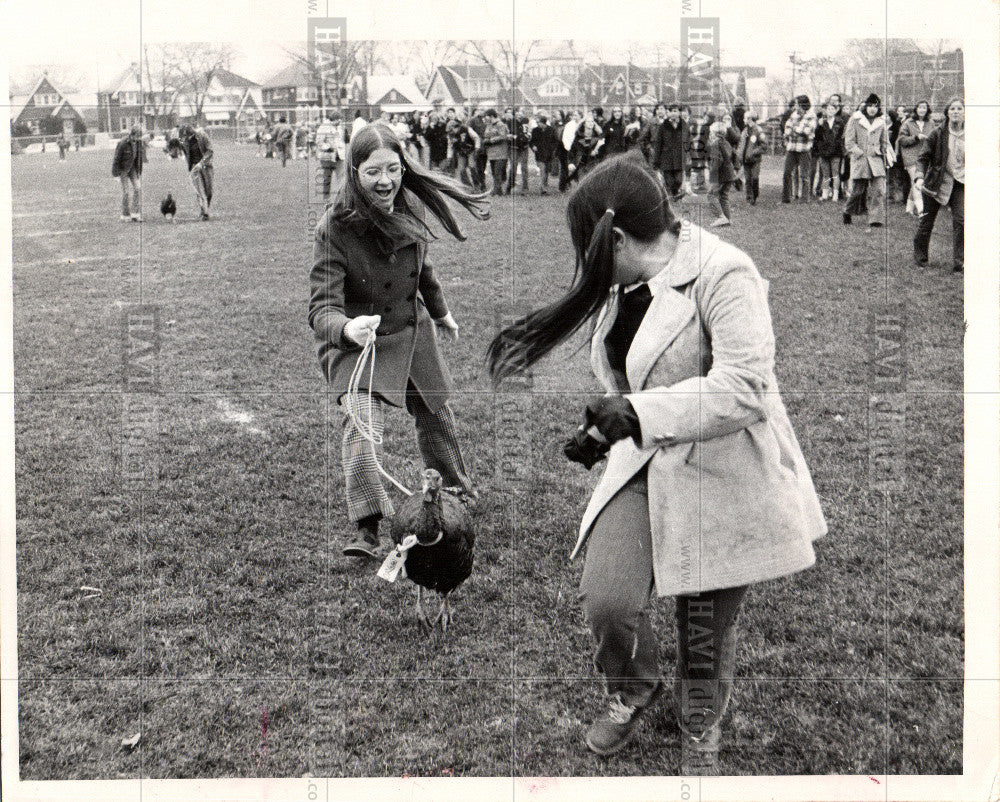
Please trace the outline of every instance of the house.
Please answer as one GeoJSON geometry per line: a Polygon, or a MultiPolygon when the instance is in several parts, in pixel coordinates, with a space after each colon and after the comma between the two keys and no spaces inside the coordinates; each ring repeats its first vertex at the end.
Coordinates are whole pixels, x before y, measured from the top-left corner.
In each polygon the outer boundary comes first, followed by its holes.
{"type": "Polygon", "coordinates": [[[455,64],[438,66],[424,95],[430,104],[438,108],[469,106],[496,106],[501,92],[500,83],[493,68],[484,64],[455,64]]]}
{"type": "Polygon", "coordinates": [[[586,66],[579,77],[579,89],[582,103],[591,108],[600,106],[607,111],[615,106],[629,107],[645,105],[654,105],[658,102],[673,102],[676,98],[676,85],[665,80],[669,76],[662,70],[658,72],[632,64],[601,64],[586,66]]]}
{"type": "MultiPolygon", "coordinates": [[[[205,90],[202,108],[202,117],[207,128],[230,128],[241,125],[262,122],[265,117],[261,85],[221,67],[214,72],[205,90]]],[[[180,116],[187,118],[194,118],[197,111],[190,95],[182,92],[179,104],[180,116]]]]}
{"type": "Polygon", "coordinates": [[[367,77],[367,92],[370,106],[378,106],[380,111],[389,113],[410,112],[417,110],[429,110],[432,106],[429,100],[421,93],[412,77],[404,75],[373,75],[367,77]]]}
{"type": "Polygon", "coordinates": [[[134,62],[112,80],[107,89],[99,90],[97,94],[98,130],[102,132],[126,132],[134,125],[138,125],[144,123],[144,97],[139,64],[134,62]]]}
{"type": "Polygon", "coordinates": [[[283,115],[291,124],[318,123],[322,108],[339,106],[346,110],[359,108],[368,104],[363,78],[354,75],[336,86],[337,82],[328,75],[323,83],[325,96],[320,97],[320,81],[304,62],[297,60],[284,68],[265,82],[262,88],[263,108],[268,122],[275,123],[283,115]]]}
{"type": "MultiPolygon", "coordinates": [[[[10,95],[11,123],[14,135],[18,135],[18,128],[23,136],[29,133],[55,136],[61,133],[71,134],[88,132],[88,126],[84,111],[87,107],[83,102],[86,96],[71,94],[58,89],[45,73],[34,85],[30,91],[22,95],[10,95]]],[[[96,124],[96,113],[93,113],[91,122],[96,124]]]]}

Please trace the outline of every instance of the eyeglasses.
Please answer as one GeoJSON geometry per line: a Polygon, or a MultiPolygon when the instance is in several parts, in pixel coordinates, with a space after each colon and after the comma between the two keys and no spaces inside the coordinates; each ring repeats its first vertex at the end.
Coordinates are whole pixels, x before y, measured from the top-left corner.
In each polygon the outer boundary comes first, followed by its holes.
{"type": "Polygon", "coordinates": [[[400,178],[404,171],[402,164],[391,164],[385,168],[371,167],[359,170],[359,174],[372,181],[378,181],[384,173],[390,180],[400,178]]]}

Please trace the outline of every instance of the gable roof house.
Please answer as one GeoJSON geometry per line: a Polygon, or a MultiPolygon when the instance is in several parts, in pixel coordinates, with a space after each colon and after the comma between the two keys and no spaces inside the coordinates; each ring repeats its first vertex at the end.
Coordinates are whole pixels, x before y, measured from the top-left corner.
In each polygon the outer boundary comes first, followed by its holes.
{"type": "Polygon", "coordinates": [[[378,106],[382,112],[395,113],[430,109],[432,105],[426,97],[421,93],[412,77],[404,75],[372,75],[367,77],[367,89],[370,106],[378,106]]]}
{"type": "Polygon", "coordinates": [[[42,75],[28,93],[21,95],[10,95],[11,125],[15,128],[23,126],[34,134],[55,135],[64,132],[68,134],[86,132],[88,128],[85,116],[86,108],[82,102],[85,96],[79,94],[75,95],[59,90],[46,75],[42,75]]]}

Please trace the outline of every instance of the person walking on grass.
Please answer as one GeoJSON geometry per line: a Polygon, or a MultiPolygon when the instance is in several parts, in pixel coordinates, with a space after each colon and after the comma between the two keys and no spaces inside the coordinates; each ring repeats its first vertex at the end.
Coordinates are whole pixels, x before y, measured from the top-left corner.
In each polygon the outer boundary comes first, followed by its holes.
{"type": "Polygon", "coordinates": [[[904,167],[911,179],[911,185],[906,204],[906,213],[918,216],[923,213],[923,199],[922,192],[912,184],[916,171],[917,160],[933,127],[931,121],[932,110],[927,100],[922,100],[916,106],[913,115],[906,120],[900,129],[897,148],[904,167]]]}
{"type": "Polygon", "coordinates": [[[541,187],[540,194],[545,196],[548,192],[549,177],[558,175],[557,149],[559,145],[556,132],[548,123],[548,117],[543,111],[538,118],[538,123],[531,133],[531,147],[535,155],[535,159],[540,171],[541,179],[541,187]]]}
{"type": "Polygon", "coordinates": [[[403,407],[414,417],[418,444],[425,466],[439,470],[446,484],[476,496],[459,447],[454,416],[448,403],[452,382],[438,348],[436,329],[457,340],[458,329],[426,251],[433,234],[425,221],[427,211],[457,240],[465,240],[446,200],[454,200],[480,220],[490,216],[485,195],[471,193],[454,179],[428,170],[408,155],[390,127],[376,122],[353,136],[347,151],[346,179],[316,229],[308,321],[315,334],[319,360],[334,397],[345,413],[342,452],[348,518],[356,527],[343,551],[347,556],[374,557],[379,553],[379,521],[395,513],[378,470],[377,449],[365,434],[380,442],[384,426],[384,405],[403,407]],[[378,340],[371,381],[367,369],[362,372],[357,397],[345,395],[363,348],[371,336],[378,340]]]}
{"type": "Polygon", "coordinates": [[[210,218],[209,211],[214,192],[214,177],[213,152],[210,141],[204,132],[189,125],[179,127],[177,138],[168,142],[167,150],[174,159],[181,153],[185,155],[192,184],[200,210],[200,220],[207,222],[210,218]]]}
{"type": "Polygon", "coordinates": [[[729,201],[729,194],[736,178],[733,150],[727,136],[728,125],[722,120],[713,123],[710,127],[710,134],[708,150],[709,166],[709,194],[712,210],[718,217],[709,225],[714,228],[731,225],[731,211],[729,201]]]}
{"type": "Polygon", "coordinates": [[[959,273],[964,272],[964,212],[965,156],[964,101],[955,97],[946,107],[944,124],[930,132],[924,143],[913,172],[913,185],[923,196],[923,210],[919,218],[914,241],[914,257],[917,265],[927,265],[930,238],[938,212],[944,206],[950,207],[952,214],[953,242],[953,271],[959,273]]]}
{"type": "Polygon", "coordinates": [[[274,145],[280,155],[282,167],[285,167],[294,147],[295,133],[295,129],[287,123],[286,117],[281,116],[278,123],[273,129],[272,134],[274,141],[274,145]]]}
{"type": "Polygon", "coordinates": [[[323,176],[322,181],[322,197],[325,202],[329,200],[333,175],[337,173],[338,185],[342,178],[344,169],[346,150],[345,134],[341,114],[337,112],[330,112],[325,120],[318,128],[316,132],[316,145],[323,176]]]}
{"type": "Polygon", "coordinates": [[[147,162],[146,143],[140,126],[133,126],[127,136],[123,137],[117,144],[113,158],[112,169],[112,176],[120,180],[122,191],[121,213],[120,220],[141,222],[141,177],[143,163],[147,162]]]}
{"type": "Polygon", "coordinates": [[[750,205],[755,205],[759,195],[759,177],[762,158],[767,149],[767,137],[759,125],[757,114],[749,114],[745,119],[746,125],[742,133],[738,154],[739,160],[743,166],[746,185],[746,197],[750,205]]]}
{"type": "Polygon", "coordinates": [[[852,115],[845,130],[845,151],[851,155],[851,173],[852,189],[843,218],[844,224],[851,224],[853,217],[865,214],[869,216],[869,230],[884,225],[886,217],[886,176],[896,157],[890,144],[887,120],[881,109],[881,102],[877,94],[871,93],[865,100],[863,108],[852,115]]]}
{"type": "Polygon", "coordinates": [[[488,109],[485,114],[486,126],[483,141],[486,146],[493,181],[492,194],[500,196],[508,193],[507,176],[508,159],[510,150],[510,142],[513,136],[507,126],[501,121],[497,112],[493,109],[488,109]]]}
{"type": "Polygon", "coordinates": [[[843,139],[843,126],[833,107],[828,103],[823,105],[821,114],[816,127],[814,149],[818,165],[814,190],[821,200],[829,200],[840,201],[840,170],[844,144],[843,139]]]}
{"type": "Polygon", "coordinates": [[[679,104],[671,103],[667,108],[665,121],[657,129],[656,140],[653,146],[652,166],[661,172],[669,194],[674,201],[680,200],[683,196],[686,163],[689,158],[690,136],[687,126],[681,121],[679,104]]]}
{"type": "MultiPolygon", "coordinates": [[[[577,266],[573,285],[563,297],[506,327],[488,346],[488,366],[495,383],[531,367],[595,318],[591,338],[591,367],[607,395],[588,404],[583,417],[607,456],[607,465],[585,511],[571,559],[587,546],[579,595],[596,648],[594,662],[606,682],[607,710],[585,732],[586,747],[601,756],[618,752],[627,744],[643,717],[669,689],[658,664],[659,645],[646,612],[651,594],[676,597],[677,657],[671,709],[681,731],[680,773],[687,775],[718,775],[722,726],[733,687],[738,641],[738,619],[749,585],[803,571],[816,561],[812,544],[827,528],[808,470],[780,396],[774,372],[775,344],[764,281],[748,255],[702,228],[675,220],[660,177],[638,158],[628,155],[608,160],[585,177],[568,201],[567,216],[577,266]]],[[[579,451],[567,445],[567,457],[580,461],[579,451]]]]}
{"type": "Polygon", "coordinates": [[[810,191],[811,156],[817,120],[807,95],[800,95],[795,98],[793,107],[784,128],[786,151],[783,178],[783,186],[782,203],[790,203],[793,196],[808,203],[810,191]]]}

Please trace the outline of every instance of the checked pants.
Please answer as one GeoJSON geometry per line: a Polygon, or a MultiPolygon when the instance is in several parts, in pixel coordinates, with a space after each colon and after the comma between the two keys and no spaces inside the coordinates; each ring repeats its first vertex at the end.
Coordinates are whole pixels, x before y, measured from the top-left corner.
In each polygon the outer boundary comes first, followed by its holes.
{"type": "MultiPolygon", "coordinates": [[[[346,394],[341,402],[345,405],[342,457],[349,519],[354,522],[375,514],[390,519],[395,513],[376,463],[372,444],[362,434],[346,413],[346,404],[355,404],[353,411],[367,429],[370,425],[379,440],[384,430],[384,402],[374,394],[370,400],[363,390],[356,399],[346,394]]],[[[473,490],[457,439],[454,414],[446,402],[436,413],[430,411],[414,385],[409,383],[406,395],[406,409],[414,418],[417,442],[425,467],[437,470],[441,475],[445,487],[459,486],[469,492],[473,490]]],[[[383,463],[382,446],[375,445],[379,463],[383,463]]]]}

